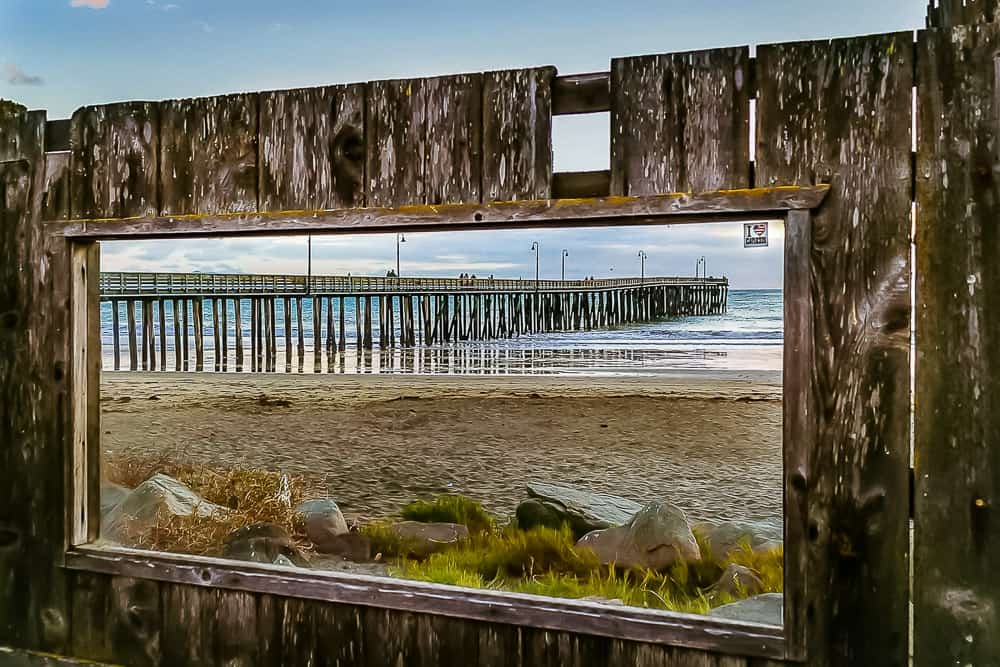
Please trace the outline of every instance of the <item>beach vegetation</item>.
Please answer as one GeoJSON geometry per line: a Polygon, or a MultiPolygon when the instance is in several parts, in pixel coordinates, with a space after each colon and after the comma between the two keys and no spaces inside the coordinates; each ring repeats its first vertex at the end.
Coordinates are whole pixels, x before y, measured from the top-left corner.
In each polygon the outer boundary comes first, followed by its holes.
{"type": "Polygon", "coordinates": [[[402,519],[426,523],[431,522],[445,522],[465,525],[471,533],[479,533],[491,531],[495,525],[495,519],[484,510],[480,502],[461,495],[453,494],[446,494],[435,497],[432,501],[418,500],[410,503],[403,507],[400,513],[402,519]]]}
{"type": "MultiPolygon", "coordinates": [[[[723,592],[716,586],[727,567],[733,563],[750,569],[762,582],[762,592],[781,592],[783,587],[783,551],[780,546],[770,550],[755,550],[745,543],[722,560],[714,559],[705,538],[696,531],[702,558],[698,561],[679,561],[663,571],[642,571],[601,564],[592,550],[578,547],[570,526],[521,529],[512,524],[500,526],[475,500],[455,495],[443,495],[431,501],[418,501],[405,506],[399,515],[405,520],[462,523],[470,528],[470,537],[422,558],[412,556],[421,552],[419,539],[404,537],[393,530],[394,518],[364,522],[358,529],[370,541],[372,556],[388,565],[392,575],[421,581],[474,588],[502,590],[553,597],[589,600],[687,613],[706,613],[709,609],[745,597],[745,591],[723,592]]],[[[240,528],[257,523],[273,523],[287,530],[306,557],[312,548],[292,509],[305,497],[303,478],[258,470],[217,468],[158,460],[118,458],[104,465],[104,479],[133,488],[158,472],[168,475],[187,485],[205,500],[225,507],[229,511],[211,516],[163,516],[133,546],[155,550],[213,556],[220,555],[227,536],[240,528]]]]}

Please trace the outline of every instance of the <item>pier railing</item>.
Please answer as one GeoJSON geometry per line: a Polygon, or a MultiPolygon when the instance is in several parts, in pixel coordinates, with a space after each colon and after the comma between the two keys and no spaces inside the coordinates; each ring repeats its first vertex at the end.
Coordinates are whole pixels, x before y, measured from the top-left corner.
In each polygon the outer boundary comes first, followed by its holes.
{"type": "Polygon", "coordinates": [[[632,287],[729,285],[727,278],[664,277],[576,280],[495,279],[487,278],[395,277],[316,276],[271,274],[147,273],[143,272],[102,272],[100,278],[101,297],[125,297],[189,295],[257,295],[281,296],[305,294],[328,295],[423,293],[520,293],[534,291],[560,292],[613,290],[632,287]]]}

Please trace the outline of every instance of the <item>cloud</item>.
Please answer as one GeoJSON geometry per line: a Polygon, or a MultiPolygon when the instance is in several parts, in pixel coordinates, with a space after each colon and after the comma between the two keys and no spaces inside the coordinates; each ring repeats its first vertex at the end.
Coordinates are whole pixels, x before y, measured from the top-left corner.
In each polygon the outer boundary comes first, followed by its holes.
{"type": "Polygon", "coordinates": [[[2,66],[2,79],[12,85],[42,85],[44,82],[43,78],[39,76],[29,75],[12,63],[8,63],[2,66]]]}
{"type": "Polygon", "coordinates": [[[93,9],[104,9],[108,7],[110,3],[110,0],[71,0],[70,5],[72,7],[85,7],[93,9]]]}
{"type": "Polygon", "coordinates": [[[204,33],[214,33],[214,27],[208,23],[204,21],[196,21],[196,23],[204,33]]]}

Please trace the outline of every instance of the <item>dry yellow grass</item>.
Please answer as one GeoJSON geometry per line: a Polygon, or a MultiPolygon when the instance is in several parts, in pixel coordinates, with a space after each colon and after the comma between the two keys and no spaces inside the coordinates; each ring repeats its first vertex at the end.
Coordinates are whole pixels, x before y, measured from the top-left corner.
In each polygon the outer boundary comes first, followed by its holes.
{"type": "Polygon", "coordinates": [[[152,550],[203,555],[220,555],[227,536],[238,529],[256,523],[272,523],[285,528],[304,552],[311,546],[304,534],[303,527],[295,518],[292,509],[304,499],[304,484],[301,477],[248,468],[217,468],[181,463],[163,458],[143,458],[132,456],[104,460],[103,476],[107,481],[133,488],[158,473],[168,475],[186,485],[206,500],[229,509],[226,514],[210,517],[161,515],[151,530],[135,537],[135,546],[152,550]]]}

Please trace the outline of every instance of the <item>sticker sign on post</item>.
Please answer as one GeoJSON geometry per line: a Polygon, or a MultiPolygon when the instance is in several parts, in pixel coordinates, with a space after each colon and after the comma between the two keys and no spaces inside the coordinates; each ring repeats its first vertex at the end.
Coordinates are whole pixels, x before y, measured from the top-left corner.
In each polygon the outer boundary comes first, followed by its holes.
{"type": "Polygon", "coordinates": [[[759,223],[744,223],[744,248],[764,247],[768,246],[768,222],[761,222],[759,223]]]}

